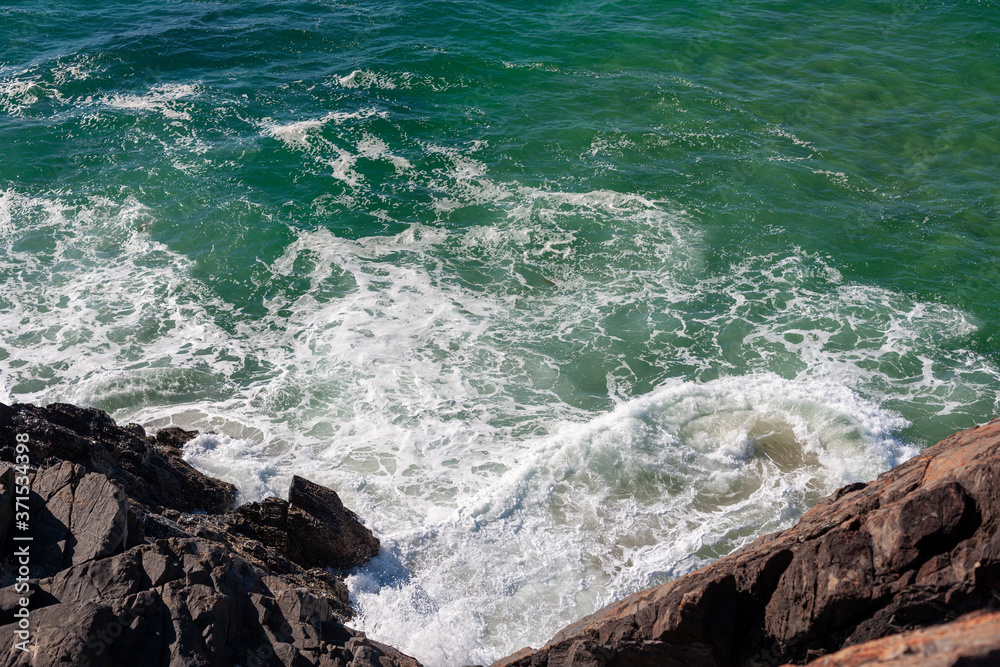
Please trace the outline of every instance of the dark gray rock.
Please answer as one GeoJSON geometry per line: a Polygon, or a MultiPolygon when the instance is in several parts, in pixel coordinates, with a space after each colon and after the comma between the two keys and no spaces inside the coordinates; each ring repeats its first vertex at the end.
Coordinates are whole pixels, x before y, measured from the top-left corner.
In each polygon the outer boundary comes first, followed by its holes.
{"type": "MultiPolygon", "coordinates": [[[[51,577],[35,581],[31,616],[34,632],[35,656],[46,656],[31,663],[18,652],[5,653],[13,641],[16,625],[10,617],[0,629],[0,640],[5,642],[0,665],[32,664],[153,665],[315,664],[333,660],[337,651],[349,652],[348,644],[360,635],[344,625],[338,612],[344,608],[339,592],[312,580],[300,569],[291,575],[274,575],[241,557],[231,545],[194,536],[161,540],[67,567],[51,577]]],[[[365,665],[419,667],[416,661],[388,649],[355,652],[365,665]]],[[[13,611],[18,604],[11,586],[0,591],[0,613],[13,611]]],[[[64,472],[50,474],[51,479],[65,479],[64,472]]]]}
{"type": "Polygon", "coordinates": [[[57,465],[40,470],[34,477],[31,487],[31,531],[37,542],[34,546],[35,564],[33,571],[39,574],[55,572],[68,566],[111,555],[123,549],[127,535],[127,503],[124,493],[103,474],[86,473],[82,466],[64,461],[57,465]]]}
{"type": "MultiPolygon", "coordinates": [[[[232,496],[225,485],[177,464],[180,448],[194,433],[171,428],[154,442],[138,425],[119,427],[102,412],[59,405],[44,408],[0,405],[0,450],[11,445],[14,432],[30,431],[35,454],[30,496],[32,573],[28,592],[15,590],[16,565],[7,551],[0,555],[0,665],[126,665],[133,667],[172,665],[376,665],[380,667],[420,667],[414,659],[370,641],[342,623],[351,616],[345,582],[325,569],[327,564],[348,567],[377,552],[378,543],[332,491],[307,482],[302,507],[274,498],[223,514],[188,513],[214,497],[214,510],[227,509],[232,496]],[[21,598],[28,597],[34,651],[27,653],[13,649],[21,598]],[[303,538],[303,526],[317,533],[308,538],[315,546],[307,559],[288,545],[303,538]],[[185,503],[177,498],[187,488],[200,500],[185,503]]],[[[6,511],[12,480],[9,467],[0,465],[0,516],[6,528],[11,518],[6,511]]]]}
{"type": "Polygon", "coordinates": [[[152,508],[163,507],[188,512],[199,510],[211,513],[221,513],[232,509],[236,490],[231,484],[210,478],[200,473],[180,458],[180,449],[172,445],[184,439],[173,428],[164,439],[166,445],[158,449],[154,440],[147,437],[138,425],[120,427],[103,411],[64,404],[52,404],[44,408],[25,404],[16,404],[0,408],[0,443],[13,444],[16,433],[26,433],[30,436],[32,464],[38,465],[50,458],[79,464],[90,472],[100,472],[109,478],[133,500],[152,508]]]}
{"type": "Polygon", "coordinates": [[[289,558],[305,567],[316,567],[331,566],[335,568],[346,569],[360,565],[379,553],[380,541],[363,525],[355,514],[346,508],[334,491],[298,476],[294,476],[289,489],[289,505],[287,529],[289,536],[289,558]]]}
{"type": "Polygon", "coordinates": [[[9,529],[12,525],[14,518],[15,472],[13,467],[0,464],[0,549],[6,544],[6,540],[9,529]]]}
{"type": "Polygon", "coordinates": [[[247,503],[227,516],[225,521],[229,530],[269,546],[272,558],[267,566],[276,571],[287,571],[289,561],[307,569],[331,567],[335,569],[348,569],[362,564],[378,553],[380,542],[342,502],[336,492],[295,475],[290,486],[288,501],[277,498],[269,498],[259,503],[247,503]],[[273,558],[278,553],[284,558],[273,558]]]}
{"type": "Polygon", "coordinates": [[[158,446],[171,449],[182,450],[184,445],[198,435],[198,431],[188,430],[182,429],[178,427],[169,427],[158,430],[155,436],[155,442],[158,446]]]}

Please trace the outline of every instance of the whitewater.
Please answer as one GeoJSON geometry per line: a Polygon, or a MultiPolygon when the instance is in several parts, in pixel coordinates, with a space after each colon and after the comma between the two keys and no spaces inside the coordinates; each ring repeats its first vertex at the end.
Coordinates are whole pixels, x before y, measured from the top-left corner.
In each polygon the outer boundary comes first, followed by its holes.
{"type": "Polygon", "coordinates": [[[526,645],[539,646],[564,625],[634,591],[683,575],[767,533],[789,526],[818,499],[847,483],[870,479],[957,429],[984,422],[1000,411],[1000,253],[998,17],[992,2],[966,2],[952,8],[849,3],[835,11],[798,2],[785,7],[573,2],[550,8],[424,1],[370,7],[346,3],[128,4],[13,7],[0,10],[0,155],[0,401],[92,405],[151,431],[170,425],[201,431],[184,455],[196,468],[237,485],[242,503],[284,493],[293,474],[332,487],[382,540],[382,554],[348,576],[358,629],[431,665],[486,664],[526,645]]]}

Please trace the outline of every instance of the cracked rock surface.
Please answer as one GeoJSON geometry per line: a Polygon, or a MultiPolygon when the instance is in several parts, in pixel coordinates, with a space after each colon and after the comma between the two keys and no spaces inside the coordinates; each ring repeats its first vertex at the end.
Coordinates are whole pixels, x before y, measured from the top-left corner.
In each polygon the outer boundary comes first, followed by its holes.
{"type": "Polygon", "coordinates": [[[120,427],[103,412],[58,404],[46,407],[0,405],[0,460],[0,502],[0,547],[0,665],[254,666],[419,667],[419,662],[344,625],[351,616],[346,585],[335,571],[360,565],[379,552],[379,542],[332,490],[296,476],[287,500],[273,498],[232,509],[234,488],[191,469],[180,457],[183,444],[197,434],[172,427],[148,438],[138,425],[120,427]],[[17,591],[12,535],[15,469],[12,465],[15,433],[29,433],[31,445],[30,493],[31,579],[28,593],[17,591]],[[24,596],[28,597],[34,651],[15,649],[16,613],[24,596]]]}

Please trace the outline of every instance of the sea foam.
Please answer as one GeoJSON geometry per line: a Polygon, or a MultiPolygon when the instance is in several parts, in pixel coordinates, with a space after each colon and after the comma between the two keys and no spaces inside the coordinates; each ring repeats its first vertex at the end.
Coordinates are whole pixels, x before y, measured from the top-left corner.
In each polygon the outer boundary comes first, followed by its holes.
{"type": "MultiPolygon", "coordinates": [[[[290,229],[276,257],[259,260],[251,279],[262,285],[259,308],[218,292],[190,258],[156,237],[161,213],[133,197],[0,194],[0,336],[7,396],[17,401],[90,403],[153,429],[171,424],[204,432],[185,452],[192,464],[236,484],[244,501],[282,492],[296,473],[332,487],[380,534],[385,553],[351,578],[361,627],[430,664],[453,665],[490,661],[527,643],[541,643],[562,625],[630,591],[677,576],[764,533],[790,524],[810,503],[845,482],[867,479],[915,451],[896,437],[918,409],[948,416],[995,402],[1000,375],[990,362],[955,343],[976,326],[959,308],[844,279],[832,258],[800,250],[747,256],[720,268],[710,266],[699,213],[637,193],[531,187],[496,179],[475,146],[439,146],[419,141],[389,143],[377,130],[392,117],[344,110],[287,123],[260,122],[259,131],[302,158],[303,169],[326,168],[342,156],[345,196],[377,204],[365,162],[382,162],[414,188],[429,192],[427,221],[402,224],[399,232],[348,239],[321,226],[290,229]],[[462,226],[440,222],[468,205],[482,207],[486,221],[462,226]]],[[[180,111],[196,90],[184,89],[127,102],[126,111],[180,111]]]]}
{"type": "Polygon", "coordinates": [[[452,512],[436,520],[429,512],[411,513],[382,539],[388,554],[349,580],[365,631],[432,664],[487,663],[526,644],[540,645],[560,627],[624,595],[686,573],[764,533],[789,526],[813,501],[846,483],[866,479],[916,453],[891,435],[906,422],[834,383],[787,381],[770,374],[697,383],[676,380],[586,423],[565,422],[551,435],[515,444],[494,443],[488,458],[511,465],[503,474],[478,473],[478,490],[462,496],[452,512]],[[439,628],[439,632],[414,632],[417,627],[439,628]]]}

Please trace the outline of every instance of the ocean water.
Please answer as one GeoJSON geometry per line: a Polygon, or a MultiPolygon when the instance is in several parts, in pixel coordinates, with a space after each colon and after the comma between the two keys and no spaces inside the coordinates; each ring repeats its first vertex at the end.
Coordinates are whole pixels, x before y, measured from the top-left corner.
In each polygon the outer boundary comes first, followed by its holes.
{"type": "Polygon", "coordinates": [[[844,483],[868,479],[949,434],[1000,413],[1000,4],[985,1],[919,2],[513,2],[34,2],[0,7],[0,401],[91,404],[152,429],[172,424],[204,431],[186,453],[192,465],[237,484],[244,501],[284,493],[293,473],[333,487],[382,539],[384,553],[349,577],[360,628],[435,667],[488,662],[528,644],[538,646],[565,624],[635,590],[681,575],[763,534],[791,525],[811,503],[844,483]]]}

